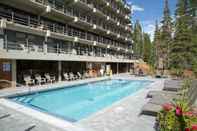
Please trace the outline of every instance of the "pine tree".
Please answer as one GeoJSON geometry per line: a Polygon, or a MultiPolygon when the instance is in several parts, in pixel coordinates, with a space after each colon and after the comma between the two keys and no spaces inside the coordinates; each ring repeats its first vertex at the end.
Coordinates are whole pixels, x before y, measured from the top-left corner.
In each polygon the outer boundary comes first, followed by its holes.
{"type": "Polygon", "coordinates": [[[175,30],[174,39],[171,45],[171,51],[170,56],[171,54],[171,60],[170,65],[171,63],[171,68],[182,69],[187,69],[191,68],[192,61],[193,55],[193,50],[192,35],[190,19],[191,19],[189,15],[187,14],[188,6],[188,0],[178,0],[178,2],[176,12],[176,17],[175,30]]]}
{"type": "Polygon", "coordinates": [[[138,57],[142,57],[143,55],[143,35],[142,28],[139,21],[137,20],[134,26],[134,30],[133,37],[134,45],[133,46],[134,54],[138,56],[138,57]]]}
{"type": "Polygon", "coordinates": [[[143,37],[144,35],[144,43],[143,41],[144,45],[143,52],[144,52],[143,56],[143,60],[149,64],[151,63],[151,59],[150,61],[151,55],[151,49],[152,51],[151,47],[152,49],[150,37],[147,33],[144,33],[143,37]]]}
{"type": "Polygon", "coordinates": [[[155,26],[154,39],[153,43],[155,47],[155,49],[156,65],[155,65],[158,70],[159,68],[159,60],[161,59],[159,59],[161,56],[161,49],[160,44],[161,38],[160,34],[161,35],[160,31],[157,20],[155,26]]]}
{"type": "Polygon", "coordinates": [[[189,15],[192,16],[191,22],[192,26],[192,41],[194,45],[193,50],[194,48],[194,58],[192,64],[192,69],[196,76],[197,76],[197,1],[195,0],[190,0],[189,3],[189,15]]]}
{"type": "Polygon", "coordinates": [[[161,22],[162,26],[161,26],[160,47],[160,58],[162,61],[163,69],[168,69],[169,59],[169,46],[172,39],[171,35],[172,33],[172,19],[170,15],[170,11],[168,5],[168,0],[165,0],[163,15],[163,20],[161,22]]]}

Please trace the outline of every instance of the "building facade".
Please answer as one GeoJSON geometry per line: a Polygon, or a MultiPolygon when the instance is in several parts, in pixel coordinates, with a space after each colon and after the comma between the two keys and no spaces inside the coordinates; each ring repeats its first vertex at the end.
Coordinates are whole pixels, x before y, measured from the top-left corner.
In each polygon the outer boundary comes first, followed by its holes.
{"type": "Polygon", "coordinates": [[[62,80],[62,72],[82,72],[91,68],[97,71],[101,68],[105,68],[108,64],[114,73],[127,72],[135,60],[134,59],[131,49],[132,45],[131,32],[131,10],[125,1],[119,0],[120,1],[114,0],[1,0],[0,5],[0,79],[4,79],[19,83],[23,83],[23,75],[28,74],[33,75],[34,73],[38,73],[42,74],[46,72],[55,74],[58,80],[62,80]]]}

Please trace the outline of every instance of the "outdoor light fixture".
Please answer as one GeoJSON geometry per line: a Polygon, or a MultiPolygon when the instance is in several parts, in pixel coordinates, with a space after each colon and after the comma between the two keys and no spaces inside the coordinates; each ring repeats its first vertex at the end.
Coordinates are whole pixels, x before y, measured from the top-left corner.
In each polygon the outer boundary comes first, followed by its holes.
{"type": "Polygon", "coordinates": [[[51,6],[47,5],[46,12],[48,12],[46,13],[51,12],[51,6]]]}
{"type": "Polygon", "coordinates": [[[108,7],[110,5],[108,1],[107,4],[108,7]]]}
{"type": "Polygon", "coordinates": [[[52,36],[51,35],[51,31],[49,30],[48,29],[46,33],[46,37],[52,36]]]}
{"type": "Polygon", "coordinates": [[[94,23],[93,28],[94,29],[98,28],[97,27],[94,23]]]}
{"type": "Polygon", "coordinates": [[[78,37],[74,37],[74,42],[78,42],[78,37]]]}
{"type": "Polygon", "coordinates": [[[78,21],[78,17],[74,17],[74,22],[77,22],[78,21]]]}
{"type": "Polygon", "coordinates": [[[110,46],[110,45],[108,45],[107,47],[109,50],[110,46]]]}
{"type": "Polygon", "coordinates": [[[93,45],[96,46],[96,41],[95,42],[94,40],[93,45]]]}
{"type": "Polygon", "coordinates": [[[95,13],[96,12],[96,8],[93,8],[93,12],[95,13]]]}
{"type": "Polygon", "coordinates": [[[107,16],[107,20],[111,19],[109,18],[111,17],[107,16]]]}

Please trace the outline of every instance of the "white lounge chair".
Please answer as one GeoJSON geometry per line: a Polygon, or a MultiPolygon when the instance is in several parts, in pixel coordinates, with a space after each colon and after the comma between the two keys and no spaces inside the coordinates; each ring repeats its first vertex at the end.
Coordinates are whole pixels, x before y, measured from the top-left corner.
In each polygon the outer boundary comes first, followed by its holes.
{"type": "Polygon", "coordinates": [[[69,74],[71,80],[75,80],[79,78],[76,76],[75,76],[71,71],[69,74]]]}
{"type": "Polygon", "coordinates": [[[28,75],[24,75],[24,79],[26,86],[30,85],[34,85],[35,84],[35,80],[31,78],[32,77],[28,75]]]}
{"type": "Polygon", "coordinates": [[[88,74],[90,73],[85,72],[84,75],[85,78],[90,78],[92,77],[88,74]]]}
{"type": "Polygon", "coordinates": [[[77,72],[78,77],[79,79],[83,79],[83,77],[80,72],[77,72]]]}
{"type": "Polygon", "coordinates": [[[64,79],[68,81],[71,80],[68,74],[67,73],[63,73],[64,79]]]}
{"type": "Polygon", "coordinates": [[[51,82],[52,83],[56,81],[55,76],[50,76],[50,74],[49,73],[45,73],[45,75],[44,75],[46,79],[47,82],[51,82]]]}
{"type": "Polygon", "coordinates": [[[35,78],[37,81],[40,86],[42,83],[46,83],[46,79],[42,77],[38,74],[37,75],[36,73],[35,78]]]}

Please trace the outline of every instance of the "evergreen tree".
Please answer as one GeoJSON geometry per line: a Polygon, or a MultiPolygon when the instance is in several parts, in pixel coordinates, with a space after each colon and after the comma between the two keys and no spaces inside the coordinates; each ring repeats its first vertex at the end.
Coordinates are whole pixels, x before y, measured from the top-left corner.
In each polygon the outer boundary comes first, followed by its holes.
{"type": "Polygon", "coordinates": [[[147,33],[144,33],[143,37],[144,35],[144,43],[143,41],[144,45],[143,52],[144,52],[143,56],[143,60],[148,63],[150,64],[151,62],[151,54],[152,50],[151,52],[152,48],[150,37],[147,33]]]}
{"type": "Polygon", "coordinates": [[[193,50],[194,48],[194,58],[192,64],[192,69],[197,77],[197,1],[195,0],[190,0],[189,3],[189,15],[192,16],[191,22],[192,28],[192,41],[194,45],[193,50]]]}
{"type": "Polygon", "coordinates": [[[161,51],[160,53],[161,49],[160,44],[161,38],[160,34],[161,35],[160,31],[157,20],[155,26],[154,38],[153,45],[154,43],[155,51],[156,62],[155,65],[158,70],[159,68],[159,59],[161,56],[161,51]]]}
{"type": "Polygon", "coordinates": [[[159,55],[161,62],[162,60],[163,69],[168,69],[169,57],[168,59],[169,55],[169,46],[172,39],[171,37],[172,31],[172,19],[170,15],[170,11],[168,5],[168,0],[165,0],[163,15],[163,20],[161,22],[162,26],[161,26],[160,47],[159,55]]]}
{"type": "Polygon", "coordinates": [[[176,16],[175,31],[173,43],[171,45],[171,63],[171,68],[182,69],[186,69],[190,68],[193,56],[193,50],[192,35],[191,26],[190,22],[189,22],[191,18],[190,17],[187,13],[188,7],[188,0],[178,0],[178,2],[176,12],[176,16]]]}
{"type": "Polygon", "coordinates": [[[138,57],[142,57],[143,53],[143,35],[142,28],[139,21],[137,20],[134,26],[133,38],[134,44],[133,46],[134,54],[138,56],[138,57]]]}

